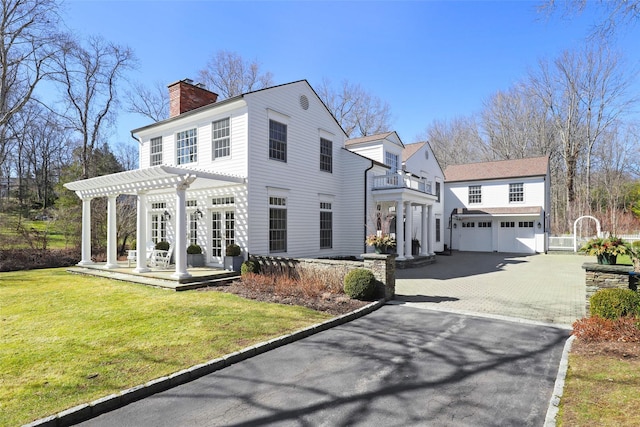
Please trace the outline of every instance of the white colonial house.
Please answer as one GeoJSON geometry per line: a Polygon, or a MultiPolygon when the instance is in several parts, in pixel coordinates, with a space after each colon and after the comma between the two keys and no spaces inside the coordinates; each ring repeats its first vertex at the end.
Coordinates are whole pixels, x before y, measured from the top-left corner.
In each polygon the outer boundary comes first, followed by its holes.
{"type": "MultiPolygon", "coordinates": [[[[345,148],[346,134],[309,84],[303,80],[247,93],[218,102],[217,95],[187,79],[169,85],[171,118],[131,131],[139,143],[139,169],[64,184],[81,198],[83,203],[82,265],[92,264],[90,241],[90,202],[97,197],[108,197],[107,269],[117,268],[116,237],[116,197],[121,194],[137,195],[137,240],[139,249],[147,242],[169,241],[174,247],[175,271],[173,278],[189,278],[185,250],[190,243],[203,247],[207,266],[222,267],[226,246],[231,243],[239,244],[245,257],[249,254],[291,257],[328,257],[358,255],[365,251],[365,235],[377,228],[376,212],[384,210],[406,227],[395,227],[398,259],[411,258],[411,238],[414,233],[421,243],[420,255],[432,255],[441,239],[435,237],[437,219],[441,225],[442,206],[435,191],[443,173],[430,169],[432,154],[427,144],[417,148],[425,162],[412,173],[402,169],[401,161],[405,148],[395,132],[371,142],[351,140],[345,148]]],[[[149,272],[146,257],[137,256],[135,272],[149,272]]]]}
{"type": "MultiPolygon", "coordinates": [[[[387,173],[376,172],[372,183],[371,200],[367,205],[376,209],[369,212],[369,217],[386,218],[391,233],[404,242],[405,247],[397,250],[400,260],[407,256],[411,257],[416,251],[412,251],[411,240],[420,242],[420,254],[432,254],[443,250],[444,244],[442,237],[442,221],[444,202],[441,198],[441,191],[443,179],[443,173],[428,143],[424,142],[404,145],[396,131],[347,140],[345,147],[349,150],[388,166],[387,173]],[[404,218],[405,227],[399,228],[397,218],[404,218]],[[422,246],[425,241],[428,247],[422,246]],[[428,239],[428,234],[434,238],[428,239]]],[[[376,220],[379,225],[372,227],[374,231],[381,228],[380,221],[376,220]]]]}
{"type": "Polygon", "coordinates": [[[549,157],[532,158],[478,163],[448,166],[445,170],[445,192],[444,199],[450,222],[445,240],[451,249],[463,251],[483,251],[523,253],[540,253],[548,251],[550,200],[549,157]]]}

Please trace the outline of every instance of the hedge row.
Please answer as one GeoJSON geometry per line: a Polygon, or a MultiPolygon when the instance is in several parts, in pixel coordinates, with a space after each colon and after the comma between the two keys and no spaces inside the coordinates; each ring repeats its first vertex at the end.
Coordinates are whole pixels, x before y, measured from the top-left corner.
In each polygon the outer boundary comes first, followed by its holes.
{"type": "Polygon", "coordinates": [[[26,270],[44,268],[65,267],[77,264],[81,258],[79,249],[42,250],[34,249],[12,249],[10,250],[0,250],[0,272],[26,270]]]}

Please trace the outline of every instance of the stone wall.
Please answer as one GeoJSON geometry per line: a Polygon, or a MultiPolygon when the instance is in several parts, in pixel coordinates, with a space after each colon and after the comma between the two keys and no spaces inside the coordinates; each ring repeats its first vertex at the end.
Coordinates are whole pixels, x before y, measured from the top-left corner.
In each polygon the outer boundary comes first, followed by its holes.
{"type": "Polygon", "coordinates": [[[334,271],[338,268],[345,275],[351,270],[359,268],[365,268],[371,270],[383,288],[380,292],[386,300],[390,300],[394,298],[395,294],[395,254],[361,254],[363,261],[355,260],[312,259],[308,258],[291,258],[251,255],[250,259],[256,262],[261,266],[269,266],[272,271],[274,267],[283,273],[292,273],[297,267],[317,269],[330,269],[334,271]]]}
{"type": "Polygon", "coordinates": [[[611,288],[632,289],[637,291],[637,276],[633,276],[628,273],[633,272],[633,267],[624,265],[604,265],[593,263],[586,263],[582,266],[586,272],[586,312],[588,317],[590,310],[590,299],[592,295],[600,289],[611,288]]]}

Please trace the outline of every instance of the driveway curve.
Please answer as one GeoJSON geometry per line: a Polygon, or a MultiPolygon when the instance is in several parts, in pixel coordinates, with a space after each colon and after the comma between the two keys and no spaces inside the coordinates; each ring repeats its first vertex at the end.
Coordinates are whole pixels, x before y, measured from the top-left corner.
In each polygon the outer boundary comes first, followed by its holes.
{"type": "Polygon", "coordinates": [[[453,252],[451,256],[438,256],[435,264],[415,269],[398,270],[396,276],[396,303],[417,307],[471,314],[501,316],[569,327],[574,321],[585,316],[585,273],[581,266],[591,258],[573,254],[539,254],[533,255],[467,252],[453,252]]]}

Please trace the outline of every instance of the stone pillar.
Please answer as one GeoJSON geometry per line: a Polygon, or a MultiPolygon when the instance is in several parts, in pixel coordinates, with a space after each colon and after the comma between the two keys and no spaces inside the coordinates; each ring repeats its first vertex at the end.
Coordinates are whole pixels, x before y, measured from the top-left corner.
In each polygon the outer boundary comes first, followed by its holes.
{"type": "Polygon", "coordinates": [[[405,214],[406,218],[405,225],[406,223],[405,232],[405,259],[413,259],[412,250],[412,239],[413,217],[413,211],[412,207],[411,202],[405,202],[405,214]]]}
{"type": "Polygon", "coordinates": [[[80,266],[94,264],[91,258],[91,203],[92,197],[82,198],[82,220],[81,253],[81,261],[77,264],[80,266]]]}
{"type": "Polygon", "coordinates": [[[427,205],[423,203],[421,213],[421,240],[420,255],[425,256],[429,255],[429,246],[428,242],[431,237],[429,228],[427,220],[428,216],[427,215],[427,205]]]}
{"type": "Polygon", "coordinates": [[[174,251],[176,270],[171,276],[172,278],[179,279],[192,277],[187,270],[186,241],[187,243],[186,214],[186,190],[190,184],[184,183],[176,185],[176,221],[175,225],[176,235],[175,234],[176,240],[174,246],[174,251]]]}
{"type": "Polygon", "coordinates": [[[364,268],[368,269],[373,272],[375,278],[381,283],[384,288],[384,296],[385,300],[390,300],[394,298],[395,294],[395,254],[378,254],[368,253],[361,255],[364,261],[364,268]]]}
{"type": "Polygon", "coordinates": [[[107,262],[104,268],[109,269],[118,268],[117,257],[117,234],[116,211],[116,205],[117,195],[108,195],[107,222],[107,262]]]}
{"type": "Polygon", "coordinates": [[[142,273],[149,272],[150,270],[147,266],[147,256],[146,252],[147,240],[147,220],[146,197],[146,192],[139,192],[137,196],[137,223],[136,246],[137,255],[136,260],[136,267],[133,272],[142,273]]]}
{"type": "Polygon", "coordinates": [[[401,260],[405,260],[404,231],[404,202],[400,201],[396,203],[396,239],[397,259],[401,260]]]}

